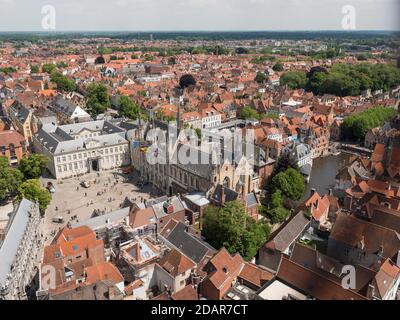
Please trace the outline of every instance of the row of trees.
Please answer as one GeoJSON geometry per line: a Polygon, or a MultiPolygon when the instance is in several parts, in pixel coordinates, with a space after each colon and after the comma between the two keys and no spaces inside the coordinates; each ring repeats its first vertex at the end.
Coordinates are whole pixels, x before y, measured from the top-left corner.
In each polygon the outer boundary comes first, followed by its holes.
{"type": "Polygon", "coordinates": [[[240,253],[244,259],[249,260],[254,257],[261,246],[267,239],[270,233],[270,226],[263,222],[257,222],[248,215],[244,206],[240,201],[227,202],[223,208],[219,208],[212,206],[207,207],[204,214],[203,223],[203,234],[208,242],[214,247],[218,249],[224,246],[231,254],[240,253]]]}
{"type": "Polygon", "coordinates": [[[41,211],[44,212],[51,200],[51,196],[48,190],[42,187],[38,179],[47,164],[48,160],[45,156],[38,154],[33,154],[28,156],[24,156],[21,160],[18,168],[13,168],[9,166],[7,157],[3,156],[0,157],[0,200],[4,200],[8,197],[16,197],[19,201],[23,198],[38,202],[41,211]]]}
{"type": "Polygon", "coordinates": [[[4,67],[0,68],[0,73],[10,74],[11,73],[16,72],[16,69],[12,67],[4,67]]]}
{"type": "Polygon", "coordinates": [[[343,139],[352,140],[363,140],[368,131],[379,126],[383,125],[385,121],[393,118],[396,114],[396,110],[389,108],[385,108],[381,106],[375,107],[350,116],[345,118],[341,126],[341,131],[343,139]]]}
{"type": "Polygon", "coordinates": [[[314,67],[307,73],[300,71],[289,71],[282,75],[280,81],[281,85],[288,85],[289,88],[294,89],[302,88],[317,95],[332,94],[339,96],[353,96],[360,95],[362,91],[369,89],[376,90],[382,90],[386,91],[400,84],[400,70],[393,65],[387,64],[375,64],[363,63],[354,65],[346,64],[335,64],[330,70],[320,67],[314,67]]]}

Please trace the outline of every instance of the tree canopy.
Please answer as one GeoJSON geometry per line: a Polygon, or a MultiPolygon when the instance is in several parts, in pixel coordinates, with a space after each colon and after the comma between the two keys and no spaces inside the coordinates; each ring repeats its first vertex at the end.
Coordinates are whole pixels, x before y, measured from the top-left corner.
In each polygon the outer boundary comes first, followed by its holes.
{"type": "Polygon", "coordinates": [[[259,83],[264,83],[267,79],[267,78],[266,74],[262,72],[258,72],[255,78],[255,81],[259,83]]]}
{"type": "Polygon", "coordinates": [[[284,153],[279,157],[275,165],[274,164],[273,176],[277,175],[278,173],[286,171],[288,168],[292,168],[296,170],[300,170],[299,169],[295,160],[291,153],[284,153]]]}
{"type": "Polygon", "coordinates": [[[203,234],[208,242],[217,249],[224,247],[231,253],[240,253],[244,259],[249,260],[257,254],[258,250],[267,239],[270,232],[270,226],[262,222],[257,222],[248,215],[244,206],[241,202],[237,201],[227,202],[224,208],[218,208],[211,206],[207,207],[204,214],[203,229],[203,234]]]}
{"type": "Polygon", "coordinates": [[[8,160],[6,156],[0,156],[0,200],[4,199],[9,195],[13,195],[16,191],[18,187],[22,182],[24,177],[22,173],[18,169],[12,168],[9,165],[8,160]]]}
{"type": "Polygon", "coordinates": [[[42,172],[46,167],[48,162],[48,158],[43,155],[35,153],[31,154],[32,155],[22,157],[18,168],[22,173],[23,174],[25,179],[37,179],[41,176],[42,172]]]}
{"type": "Polygon", "coordinates": [[[286,85],[291,89],[296,89],[305,88],[307,81],[307,79],[305,73],[300,71],[289,71],[285,73],[280,77],[280,83],[282,86],[286,85]]]}
{"type": "Polygon", "coordinates": [[[290,71],[283,74],[280,80],[281,85],[287,85],[292,89],[302,88],[312,92],[317,95],[330,94],[341,96],[355,96],[360,95],[363,91],[368,89],[375,90],[382,90],[387,91],[392,88],[400,85],[400,69],[395,67],[394,65],[381,63],[377,64],[366,63],[354,64],[345,64],[339,63],[334,65],[329,71],[320,66],[314,67],[307,73],[299,71],[290,71]]]}
{"type": "Polygon", "coordinates": [[[305,185],[304,178],[298,170],[291,168],[286,169],[288,170],[279,173],[273,177],[272,182],[272,191],[275,192],[278,190],[280,190],[283,196],[288,198],[292,200],[300,200],[303,196],[305,192],[305,185]]]}
{"type": "Polygon", "coordinates": [[[55,71],[51,73],[51,81],[57,85],[57,89],[61,91],[71,92],[76,90],[76,86],[75,82],[62,74],[59,72],[55,71]]]}
{"type": "Polygon", "coordinates": [[[107,88],[104,84],[100,83],[92,83],[87,87],[86,96],[87,102],[87,106],[89,111],[93,116],[97,116],[98,114],[105,113],[106,109],[110,107],[110,102],[108,93],[107,88]]]}
{"type": "Polygon", "coordinates": [[[359,140],[363,140],[368,131],[376,127],[383,125],[385,121],[386,121],[394,117],[396,113],[396,110],[389,108],[385,108],[381,106],[378,106],[373,108],[365,110],[359,113],[351,115],[345,118],[341,126],[341,132],[344,139],[352,140],[356,139],[359,140]]]}
{"type": "Polygon", "coordinates": [[[51,63],[47,63],[49,64],[43,64],[42,67],[42,72],[46,72],[46,73],[50,74],[56,69],[56,65],[51,63]]]}
{"type": "Polygon", "coordinates": [[[242,47],[237,47],[235,50],[236,54],[245,54],[249,53],[249,49],[242,47]]]}
{"type": "Polygon", "coordinates": [[[369,89],[376,90],[382,90],[386,91],[400,84],[400,70],[394,66],[389,64],[379,64],[361,63],[356,65],[344,64],[335,64],[329,72],[315,72],[311,74],[308,74],[308,81],[306,87],[307,90],[319,95],[328,94],[332,94],[340,96],[353,96],[360,95],[362,91],[369,89]]]}
{"type": "Polygon", "coordinates": [[[16,71],[16,69],[12,67],[1,67],[0,69],[0,73],[3,73],[8,74],[16,71]]]}
{"type": "Polygon", "coordinates": [[[260,119],[261,117],[261,115],[254,109],[249,106],[247,106],[243,108],[240,114],[240,117],[243,119],[260,119]]]}
{"type": "Polygon", "coordinates": [[[189,74],[182,75],[179,81],[179,86],[182,88],[186,88],[188,87],[196,84],[196,81],[193,76],[189,74]]]}
{"type": "Polygon", "coordinates": [[[273,67],[272,69],[277,72],[280,72],[284,70],[284,67],[282,63],[281,62],[277,62],[273,67]]]}
{"type": "Polygon", "coordinates": [[[31,65],[31,74],[38,73],[39,73],[39,66],[37,65],[31,65]]]}
{"type": "Polygon", "coordinates": [[[30,179],[19,185],[18,190],[18,200],[20,201],[24,198],[29,199],[27,200],[35,201],[39,203],[40,212],[44,212],[51,201],[51,195],[49,191],[41,186],[39,180],[35,179],[30,179]]]}
{"type": "Polygon", "coordinates": [[[119,98],[119,104],[120,108],[119,112],[121,116],[123,116],[132,120],[136,120],[138,118],[139,110],[139,106],[127,96],[122,96],[120,97],[119,98]]]}

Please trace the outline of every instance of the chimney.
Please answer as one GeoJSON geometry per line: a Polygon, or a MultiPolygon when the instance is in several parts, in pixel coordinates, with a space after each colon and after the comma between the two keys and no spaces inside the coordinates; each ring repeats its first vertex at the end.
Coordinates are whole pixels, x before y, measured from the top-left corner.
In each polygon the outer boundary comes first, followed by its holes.
{"type": "Polygon", "coordinates": [[[372,300],[375,294],[375,289],[374,285],[370,284],[368,285],[367,294],[367,298],[370,300],[372,300]]]}
{"type": "Polygon", "coordinates": [[[328,194],[331,196],[333,196],[333,190],[331,189],[330,188],[328,194]]]}
{"type": "Polygon", "coordinates": [[[313,196],[315,194],[316,190],[317,189],[313,188],[312,187],[310,196],[313,196]]]}
{"type": "Polygon", "coordinates": [[[225,188],[223,184],[221,186],[221,201],[220,199],[221,206],[224,206],[225,202],[225,188]]]}

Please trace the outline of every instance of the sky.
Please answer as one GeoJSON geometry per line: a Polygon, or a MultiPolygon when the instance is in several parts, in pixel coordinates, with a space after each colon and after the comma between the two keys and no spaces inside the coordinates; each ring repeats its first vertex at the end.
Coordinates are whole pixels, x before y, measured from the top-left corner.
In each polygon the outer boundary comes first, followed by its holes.
{"type": "Polygon", "coordinates": [[[352,6],[355,10],[353,27],[357,30],[400,30],[400,0],[0,0],[0,31],[49,31],[49,25],[56,31],[186,31],[213,30],[217,31],[264,30],[343,30],[342,21],[349,12],[342,12],[344,6],[352,6]],[[42,13],[42,8],[47,5],[53,6],[55,13],[54,25],[49,23],[47,12],[42,13]]]}

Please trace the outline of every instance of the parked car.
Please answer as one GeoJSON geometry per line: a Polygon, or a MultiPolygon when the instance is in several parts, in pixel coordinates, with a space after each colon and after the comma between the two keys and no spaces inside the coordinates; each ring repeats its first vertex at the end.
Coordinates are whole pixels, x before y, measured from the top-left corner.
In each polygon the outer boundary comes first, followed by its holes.
{"type": "Polygon", "coordinates": [[[64,218],[62,217],[54,217],[52,220],[52,222],[57,223],[63,223],[64,222],[64,218]]]}
{"type": "Polygon", "coordinates": [[[52,182],[48,182],[47,185],[47,189],[48,189],[50,193],[55,193],[56,191],[54,186],[52,182]]]}
{"type": "Polygon", "coordinates": [[[90,188],[91,185],[89,181],[82,181],[81,184],[84,188],[90,188]]]}

